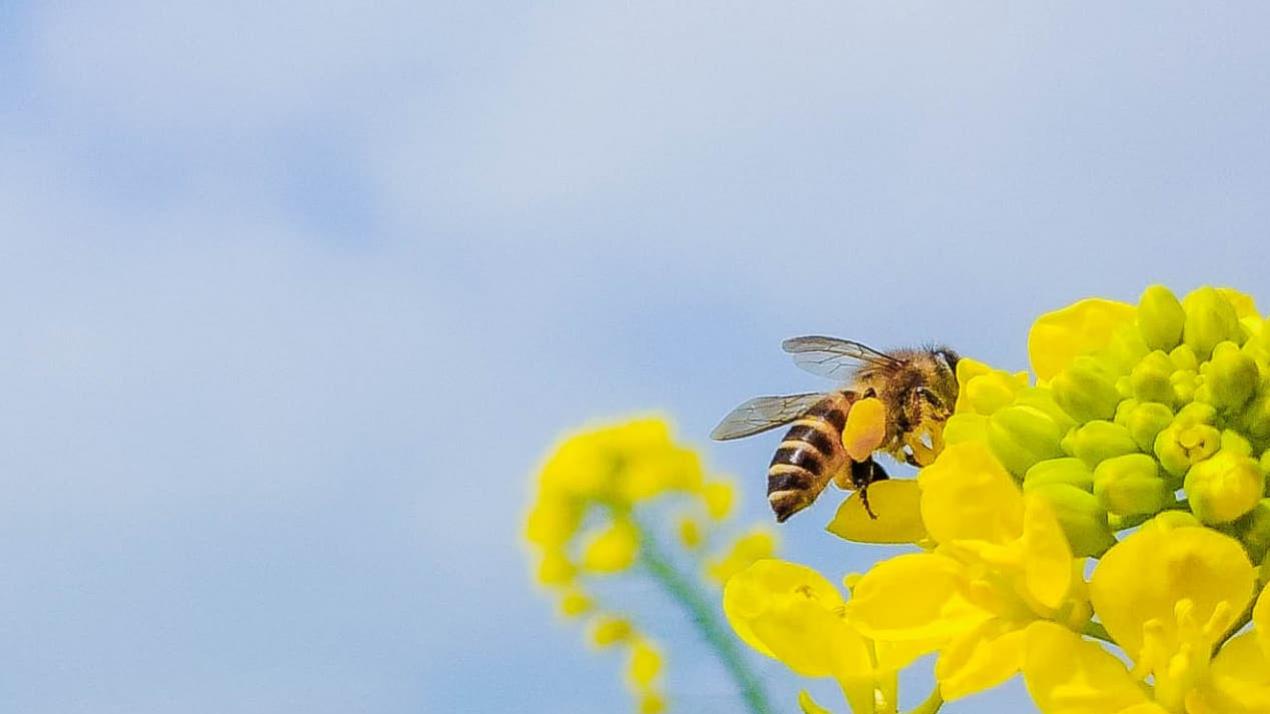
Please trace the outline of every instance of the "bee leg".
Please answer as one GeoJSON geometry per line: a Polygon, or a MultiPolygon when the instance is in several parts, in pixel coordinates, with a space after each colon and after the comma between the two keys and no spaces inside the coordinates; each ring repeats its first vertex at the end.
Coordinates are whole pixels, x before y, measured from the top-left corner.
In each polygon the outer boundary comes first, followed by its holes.
{"type": "Polygon", "coordinates": [[[870,518],[876,520],[878,516],[872,511],[867,494],[868,486],[873,482],[889,479],[888,475],[884,468],[870,457],[864,461],[851,463],[851,479],[860,494],[862,504],[870,518]]]}

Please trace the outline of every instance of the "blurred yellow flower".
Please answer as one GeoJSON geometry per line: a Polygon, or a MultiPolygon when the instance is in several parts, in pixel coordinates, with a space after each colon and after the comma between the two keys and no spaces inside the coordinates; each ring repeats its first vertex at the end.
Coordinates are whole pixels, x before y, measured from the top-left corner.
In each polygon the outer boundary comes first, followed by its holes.
{"type": "Polygon", "coordinates": [[[634,563],[639,547],[639,534],[633,523],[625,519],[619,519],[611,523],[602,531],[589,540],[584,546],[581,566],[592,573],[615,573],[627,569],[634,563]]]}
{"type": "Polygon", "coordinates": [[[664,665],[662,654],[630,616],[608,609],[590,584],[601,579],[620,577],[648,577],[665,590],[714,647],[737,682],[743,699],[754,714],[771,712],[756,676],[749,672],[735,643],[723,638],[722,613],[707,607],[711,599],[701,591],[711,580],[719,582],[758,559],[775,553],[775,538],[770,532],[753,531],[723,546],[723,554],[707,561],[702,550],[716,539],[737,498],[731,483],[717,476],[708,476],[696,451],[674,442],[668,423],[647,417],[579,432],[561,441],[546,459],[536,479],[535,498],[525,519],[525,539],[538,555],[536,579],[559,594],[558,610],[566,617],[588,616],[591,642],[601,649],[618,649],[628,654],[626,682],[636,699],[638,712],[649,714],[665,711],[667,703],[659,688],[664,665]],[[654,530],[666,522],[676,527],[665,535],[654,530]],[[674,509],[678,517],[668,518],[660,512],[663,506],[674,509]]]}
{"type": "Polygon", "coordinates": [[[720,481],[712,481],[705,484],[702,494],[709,516],[717,521],[725,518],[731,513],[736,500],[735,489],[731,483],[720,481]]]}
{"type": "Polygon", "coordinates": [[[591,640],[597,647],[606,647],[629,640],[634,633],[634,629],[629,621],[624,618],[605,616],[593,621],[591,633],[591,640]]]}
{"type": "Polygon", "coordinates": [[[764,526],[750,531],[736,539],[728,551],[721,556],[710,560],[707,565],[707,574],[710,579],[721,585],[725,584],[734,575],[748,567],[756,561],[775,556],[776,542],[774,534],[764,526]]]}

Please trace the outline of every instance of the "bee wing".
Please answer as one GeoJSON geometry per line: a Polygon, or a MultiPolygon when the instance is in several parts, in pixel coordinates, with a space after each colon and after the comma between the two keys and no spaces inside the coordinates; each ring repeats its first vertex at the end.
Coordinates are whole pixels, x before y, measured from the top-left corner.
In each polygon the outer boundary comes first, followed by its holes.
{"type": "Polygon", "coordinates": [[[792,422],[825,398],[825,393],[807,393],[783,396],[767,396],[754,398],[742,404],[729,413],[710,434],[711,438],[722,441],[753,435],[792,422]]]}
{"type": "Polygon", "coordinates": [[[896,358],[857,342],[838,338],[822,336],[803,336],[785,340],[781,345],[784,351],[793,355],[794,362],[803,369],[817,375],[844,382],[856,369],[863,365],[892,365],[900,362],[896,358]]]}

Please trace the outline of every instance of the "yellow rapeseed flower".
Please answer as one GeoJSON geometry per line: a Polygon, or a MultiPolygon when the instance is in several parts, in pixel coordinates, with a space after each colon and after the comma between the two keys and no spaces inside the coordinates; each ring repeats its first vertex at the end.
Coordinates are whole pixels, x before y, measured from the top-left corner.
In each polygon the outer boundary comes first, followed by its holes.
{"type": "Polygon", "coordinates": [[[1135,664],[1130,671],[1102,648],[1058,627],[1038,627],[1032,630],[1024,669],[1030,692],[1044,714],[1135,711],[1186,714],[1264,714],[1270,710],[1270,660],[1258,645],[1256,631],[1240,635],[1224,643],[1214,658],[1214,649],[1253,597],[1254,571],[1238,541],[1206,528],[1189,517],[1161,516],[1105,553],[1089,585],[1092,602],[1104,627],[1135,664]]]}
{"type": "Polygon", "coordinates": [[[941,650],[935,671],[944,698],[953,700],[996,685],[1016,673],[1022,665],[1024,629],[1037,619],[1055,619],[1079,625],[1088,612],[1075,574],[1077,566],[1053,510],[1045,500],[1024,495],[1011,477],[984,445],[972,442],[948,447],[933,465],[920,472],[922,521],[937,546],[933,552],[897,556],[876,566],[859,579],[847,609],[849,620],[862,634],[880,642],[923,643],[925,650],[941,650]]]}
{"type": "MultiPolygon", "coordinates": [[[[884,711],[894,711],[896,691],[895,671],[906,662],[882,655],[848,623],[844,616],[844,599],[835,586],[811,568],[778,560],[760,560],[731,579],[725,587],[723,605],[728,620],[739,637],[753,648],[782,662],[799,674],[810,677],[832,677],[838,682],[854,714],[874,714],[882,700],[884,711]]],[[[810,697],[802,697],[804,711],[809,708],[810,697]]]]}

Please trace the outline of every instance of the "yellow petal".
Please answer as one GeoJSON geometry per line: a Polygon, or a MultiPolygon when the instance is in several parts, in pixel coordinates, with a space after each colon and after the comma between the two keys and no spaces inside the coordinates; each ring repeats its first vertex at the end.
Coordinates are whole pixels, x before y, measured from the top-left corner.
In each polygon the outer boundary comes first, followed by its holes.
{"type": "Polygon", "coordinates": [[[608,647],[629,640],[634,634],[634,630],[630,622],[624,618],[609,616],[603,616],[598,618],[593,622],[591,632],[591,640],[597,647],[608,647]]]}
{"type": "Polygon", "coordinates": [[[1023,669],[1026,684],[1033,700],[1043,714],[1109,714],[1140,706],[1145,708],[1131,710],[1138,714],[1155,711],[1145,705],[1150,701],[1121,662],[1095,643],[1083,640],[1072,632],[1056,624],[1038,621],[1028,627],[1023,669]]]}
{"type": "Polygon", "coordinates": [[[663,664],[661,655],[656,648],[646,641],[640,640],[632,646],[628,667],[628,676],[631,686],[638,691],[649,688],[662,670],[663,664]]]}
{"type": "Polygon", "coordinates": [[[1107,551],[1094,571],[1090,585],[1091,600],[1104,626],[1130,657],[1139,660],[1144,641],[1143,627],[1149,620],[1157,620],[1164,641],[1176,641],[1178,626],[1177,606],[1184,598],[1192,603],[1188,616],[1216,634],[1226,629],[1251,601],[1255,579],[1254,569],[1238,541],[1208,528],[1196,527],[1168,527],[1158,518],[1107,551]]]}
{"type": "Polygon", "coordinates": [[[1089,298],[1041,316],[1033,324],[1028,335],[1028,352],[1033,371],[1039,380],[1049,380],[1071,363],[1077,356],[1091,352],[1106,346],[1118,328],[1134,319],[1136,308],[1126,303],[1096,298],[1089,298]]]}
{"type": "Polygon", "coordinates": [[[917,553],[898,556],[878,563],[858,581],[848,606],[848,618],[862,634],[875,640],[890,641],[929,641],[937,643],[967,631],[989,618],[991,614],[968,601],[962,594],[965,577],[962,565],[953,559],[937,554],[917,553]]]}
{"type": "Polygon", "coordinates": [[[624,570],[632,565],[638,553],[639,545],[639,532],[631,522],[624,520],[618,520],[594,537],[584,548],[582,559],[582,565],[585,570],[597,573],[614,573],[624,570]]]}
{"type": "Polygon", "coordinates": [[[986,441],[989,417],[983,415],[967,412],[954,414],[946,423],[943,434],[946,446],[972,441],[986,441]]]}
{"type": "Polygon", "coordinates": [[[572,582],[576,575],[577,569],[563,550],[554,548],[546,551],[541,559],[537,573],[537,578],[540,583],[550,586],[559,586],[566,585],[572,582]]]}
{"type": "Polygon", "coordinates": [[[1259,647],[1254,633],[1246,632],[1229,640],[1213,660],[1209,679],[1187,695],[1186,706],[1188,714],[1264,714],[1270,711],[1270,658],[1266,657],[1259,647]]]}
{"type": "Polygon", "coordinates": [[[1012,478],[982,442],[968,442],[948,446],[935,462],[921,471],[918,480],[922,490],[921,507],[922,519],[930,535],[940,543],[958,539],[973,539],[1002,543],[1017,539],[1022,531],[1023,499],[1021,491],[1012,478]]]}
{"type": "Polygon", "coordinates": [[[530,512],[526,525],[526,537],[531,543],[547,548],[557,548],[569,541],[581,523],[582,511],[569,499],[541,495],[530,512]]]}
{"type": "Polygon", "coordinates": [[[560,601],[560,612],[567,617],[574,617],[591,611],[594,605],[593,600],[583,592],[579,590],[571,590],[563,595],[560,601]]]}
{"type": "Polygon", "coordinates": [[[943,649],[935,666],[935,673],[943,697],[950,701],[997,686],[1020,670],[1023,660],[1026,631],[999,619],[993,619],[956,638],[943,649]]]}
{"type": "Polygon", "coordinates": [[[1115,714],[1170,714],[1167,709],[1156,702],[1152,701],[1145,701],[1120,710],[1115,714]]]}
{"type": "Polygon", "coordinates": [[[864,461],[881,446],[886,434],[886,414],[884,404],[878,398],[867,398],[855,402],[849,411],[842,437],[843,443],[849,456],[856,461],[864,461]]]}
{"type": "Polygon", "coordinates": [[[663,714],[667,709],[665,699],[662,695],[651,691],[642,693],[639,700],[639,714],[663,714]]]}
{"type": "Polygon", "coordinates": [[[921,518],[920,504],[921,491],[916,481],[906,479],[875,482],[868,487],[870,506],[877,518],[872,518],[864,508],[859,492],[853,493],[840,505],[834,518],[827,526],[828,531],[847,540],[865,543],[913,543],[925,538],[927,534],[921,518]]]}
{"type": "Polygon", "coordinates": [[[1028,496],[1025,501],[1024,523],[1022,536],[1024,583],[1030,596],[1045,607],[1058,610],[1067,596],[1072,583],[1072,551],[1056,515],[1046,500],[1038,496],[1028,496]]]}
{"type": "Polygon", "coordinates": [[[872,670],[867,644],[842,618],[843,600],[836,587],[812,568],[777,560],[761,560],[733,577],[724,589],[723,603],[725,615],[740,638],[759,651],[780,660],[796,672],[805,676],[829,676],[872,670]]]}
{"type": "Polygon", "coordinates": [[[938,649],[946,642],[947,638],[936,638],[925,640],[912,640],[895,642],[881,641],[874,641],[876,667],[879,672],[898,672],[922,656],[938,649]]]}

